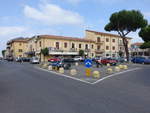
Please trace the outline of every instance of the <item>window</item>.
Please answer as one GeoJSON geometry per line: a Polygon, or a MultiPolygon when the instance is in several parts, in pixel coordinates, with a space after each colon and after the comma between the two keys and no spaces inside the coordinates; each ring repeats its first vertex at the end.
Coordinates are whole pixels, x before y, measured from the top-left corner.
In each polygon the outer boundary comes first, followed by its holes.
{"type": "Polygon", "coordinates": [[[112,49],[115,50],[115,46],[113,46],[112,49]]]}
{"type": "Polygon", "coordinates": [[[113,54],[112,53],[112,57],[115,57],[117,55],[113,54]]]}
{"type": "Polygon", "coordinates": [[[59,42],[56,42],[56,48],[59,49],[59,42]]]}
{"type": "Polygon", "coordinates": [[[109,38],[106,38],[106,42],[109,42],[109,38]]]}
{"type": "Polygon", "coordinates": [[[86,44],[85,47],[85,49],[88,49],[88,44],[86,44]]]}
{"type": "Polygon", "coordinates": [[[98,50],[100,50],[100,46],[98,44],[97,49],[98,50]]]}
{"type": "Polygon", "coordinates": [[[23,44],[19,43],[20,46],[23,44]]]}
{"type": "Polygon", "coordinates": [[[94,53],[92,53],[92,58],[94,55],[94,53]]]}
{"type": "Polygon", "coordinates": [[[115,42],[115,39],[112,39],[112,42],[115,42]]]}
{"type": "Polygon", "coordinates": [[[22,52],[22,49],[19,49],[18,52],[22,52]]]}
{"type": "Polygon", "coordinates": [[[75,44],[73,42],[72,44],[72,48],[75,48],[75,44]]]}
{"type": "Polygon", "coordinates": [[[64,46],[64,48],[67,48],[67,43],[65,41],[64,46]]]}
{"type": "Polygon", "coordinates": [[[94,46],[92,43],[92,48],[93,50],[94,46]]]}
{"type": "Polygon", "coordinates": [[[100,42],[101,41],[99,36],[98,38],[97,36],[97,42],[100,42]]]}
{"type": "Polygon", "coordinates": [[[109,54],[106,54],[106,56],[109,56],[109,54]]]}
{"type": "Polygon", "coordinates": [[[109,50],[109,46],[106,46],[106,50],[109,50]]]}
{"type": "Polygon", "coordinates": [[[82,44],[79,44],[79,48],[82,48],[82,44]]]}
{"type": "Polygon", "coordinates": [[[41,48],[41,42],[40,40],[39,45],[41,48]]]}

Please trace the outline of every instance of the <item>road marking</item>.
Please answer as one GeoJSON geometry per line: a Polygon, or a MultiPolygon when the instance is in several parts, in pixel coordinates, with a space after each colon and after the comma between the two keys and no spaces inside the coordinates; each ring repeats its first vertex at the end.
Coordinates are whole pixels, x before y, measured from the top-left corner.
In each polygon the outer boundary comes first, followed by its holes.
{"type": "Polygon", "coordinates": [[[63,74],[58,73],[53,71],[51,71],[37,67],[34,68],[36,68],[43,71],[55,74],[68,78],[78,81],[88,84],[89,84],[93,85],[103,81],[104,80],[105,80],[114,76],[115,76],[129,72],[134,71],[140,69],[142,68],[136,68],[124,71],[113,74],[110,75],[102,78],[98,80],[97,81],[92,83],[78,78],[73,77],[63,74]]]}
{"type": "Polygon", "coordinates": [[[83,80],[82,80],[78,78],[73,77],[63,74],[58,73],[53,71],[51,71],[44,69],[36,67],[37,69],[48,72],[62,76],[68,78],[78,81],[88,84],[92,84],[93,83],[83,80]]]}
{"type": "Polygon", "coordinates": [[[132,69],[124,71],[110,75],[102,78],[98,80],[97,81],[92,83],[92,84],[96,84],[104,80],[112,77],[115,76],[128,72],[134,71],[142,68],[135,68],[133,69],[132,69]]]}

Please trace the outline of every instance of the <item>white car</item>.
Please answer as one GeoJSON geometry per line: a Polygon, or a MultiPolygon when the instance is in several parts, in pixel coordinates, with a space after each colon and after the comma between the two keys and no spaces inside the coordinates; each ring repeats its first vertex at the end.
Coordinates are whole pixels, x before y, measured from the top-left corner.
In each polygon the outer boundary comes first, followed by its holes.
{"type": "Polygon", "coordinates": [[[74,61],[82,61],[84,59],[82,57],[78,56],[76,57],[74,57],[74,61]]]}
{"type": "Polygon", "coordinates": [[[33,64],[39,64],[39,58],[37,57],[32,57],[30,62],[33,64]]]}

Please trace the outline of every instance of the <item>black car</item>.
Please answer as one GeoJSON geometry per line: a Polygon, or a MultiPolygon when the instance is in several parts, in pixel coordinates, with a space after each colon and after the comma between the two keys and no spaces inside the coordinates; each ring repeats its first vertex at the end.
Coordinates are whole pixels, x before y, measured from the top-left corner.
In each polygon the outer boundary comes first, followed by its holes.
{"type": "Polygon", "coordinates": [[[50,63],[51,66],[59,68],[63,67],[65,69],[70,69],[72,61],[73,60],[66,59],[64,59],[60,61],[54,61],[50,63]]]}
{"type": "Polygon", "coordinates": [[[12,62],[13,60],[13,58],[12,57],[8,57],[7,60],[8,62],[12,62]]]}
{"type": "Polygon", "coordinates": [[[23,57],[21,58],[23,62],[30,62],[31,58],[23,57]]]}

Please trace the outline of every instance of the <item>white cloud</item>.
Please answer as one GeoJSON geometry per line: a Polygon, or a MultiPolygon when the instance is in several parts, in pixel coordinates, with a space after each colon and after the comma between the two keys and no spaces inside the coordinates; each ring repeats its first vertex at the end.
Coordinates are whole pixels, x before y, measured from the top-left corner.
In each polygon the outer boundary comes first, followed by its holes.
{"type": "Polygon", "coordinates": [[[83,0],[63,0],[66,1],[72,4],[77,4],[81,2],[83,0]]]}
{"type": "Polygon", "coordinates": [[[6,45],[7,41],[13,38],[19,37],[23,35],[22,34],[27,30],[25,27],[15,26],[0,26],[0,46],[1,44],[0,49],[0,57],[1,55],[1,50],[5,49],[6,47],[6,45]]]}
{"type": "Polygon", "coordinates": [[[145,11],[144,16],[149,17],[150,17],[150,12],[146,12],[145,11]]]}
{"type": "Polygon", "coordinates": [[[32,19],[37,20],[45,24],[50,25],[64,25],[68,24],[73,25],[79,25],[83,23],[83,17],[78,14],[78,13],[71,11],[63,9],[60,7],[56,5],[52,4],[47,4],[43,5],[40,5],[42,6],[38,9],[31,7],[27,5],[24,8],[24,12],[25,16],[32,19]]]}
{"type": "Polygon", "coordinates": [[[0,36],[14,35],[20,33],[24,32],[26,29],[27,28],[15,26],[3,26],[5,27],[0,27],[0,36]]]}

